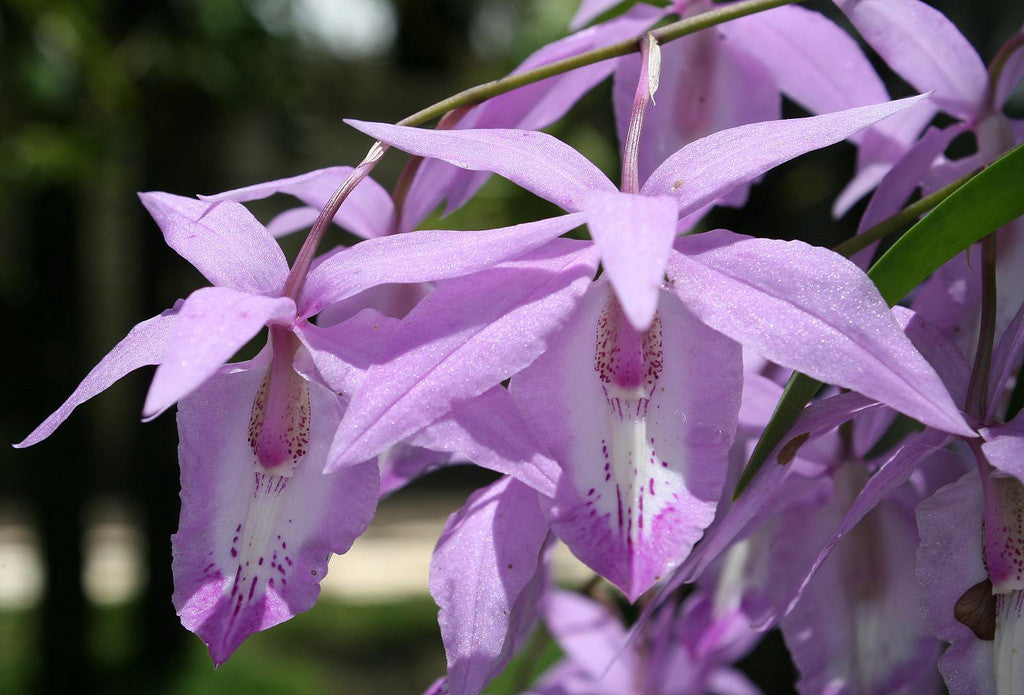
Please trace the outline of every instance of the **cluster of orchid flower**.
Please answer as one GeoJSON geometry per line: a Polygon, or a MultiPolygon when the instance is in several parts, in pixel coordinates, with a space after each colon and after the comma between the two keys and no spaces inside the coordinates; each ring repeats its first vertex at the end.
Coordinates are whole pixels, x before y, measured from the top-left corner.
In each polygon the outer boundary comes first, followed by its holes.
{"type": "MultiPolygon", "coordinates": [[[[838,215],[872,192],[860,229],[865,231],[898,214],[916,192],[925,197],[988,164],[1024,139],[1024,123],[1008,119],[1002,107],[1024,72],[1024,34],[1015,35],[988,67],[945,16],[918,0],[837,0],[862,39],[920,95],[893,102],[856,39],[818,12],[772,0],[713,6],[709,0],[678,0],[666,8],[641,3],[539,50],[512,75],[523,85],[450,112],[437,129],[350,121],[378,141],[365,161],[195,199],[157,192],[140,195],[169,244],[212,283],[134,328],[19,447],[43,440],[78,406],[136,367],[158,365],[142,413],[150,419],[177,403],[181,489],[180,529],[173,537],[174,606],[220,664],[247,638],[313,606],[331,553],[344,553],[370,523],[379,499],[439,466],[468,461],[502,474],[450,517],[432,558],[429,588],[436,602],[449,669],[431,693],[480,693],[542,621],[566,656],[532,685],[530,693],[754,693],[758,690],[733,664],[778,625],[799,671],[801,693],[940,692],[942,680],[952,693],[1024,693],[1024,416],[1004,422],[1024,347],[1024,230],[1016,220],[945,264],[914,291],[907,307],[891,307],[865,271],[874,249],[866,243],[852,258],[798,241],[767,240],[725,230],[691,233],[713,205],[742,206],[752,182],[785,160],[845,140],[859,148],[856,174],[835,204],[838,215]],[[566,214],[487,231],[414,231],[443,202],[449,212],[469,201],[492,172],[563,208],[566,214]],[[622,154],[620,187],[574,149],[539,130],[560,119],[582,95],[610,75],[622,154]],[[771,419],[791,370],[831,385],[806,407],[738,496],[734,494],[747,456],[771,419]],[[608,602],[553,587],[546,563],[556,539],[632,602],[644,597],[638,623],[626,626],[608,602]],[[368,175],[388,147],[414,155],[392,196],[368,175]],[[301,201],[263,226],[242,204],[274,193],[301,201]],[[363,240],[316,255],[332,221],[363,240]],[[290,268],[274,237],[313,228],[290,268]],[[886,448],[879,444],[901,413],[924,426],[886,448]],[[976,138],[977,153],[952,161],[944,152],[964,132],[976,138]],[[249,362],[227,362],[267,327],[267,347],[249,362]],[[782,94],[813,115],[780,120],[782,94]],[[596,61],[604,47],[618,45],[627,55],[596,61]]],[[[619,3],[614,0],[585,0],[573,23],[578,29],[619,3]]]]}

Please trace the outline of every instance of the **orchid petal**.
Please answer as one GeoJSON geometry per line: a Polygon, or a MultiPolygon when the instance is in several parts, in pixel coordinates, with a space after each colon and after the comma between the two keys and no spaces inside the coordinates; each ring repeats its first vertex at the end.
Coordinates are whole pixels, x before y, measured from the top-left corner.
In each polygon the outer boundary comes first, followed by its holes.
{"type": "MultiPolygon", "coordinates": [[[[881,695],[898,692],[935,692],[939,675],[934,665],[939,654],[940,642],[932,636],[919,611],[915,584],[905,580],[914,568],[914,554],[918,541],[912,506],[897,499],[875,500],[870,511],[851,529],[845,538],[825,559],[810,581],[801,588],[801,599],[780,626],[801,677],[797,689],[807,693],[827,692],[831,683],[843,682],[850,692],[881,695]]],[[[789,531],[777,544],[802,543],[801,530],[812,524],[835,522],[837,499],[799,518],[788,518],[785,523],[789,531]]],[[[852,495],[850,473],[856,474],[855,464],[847,463],[837,474],[837,497],[852,495]]]]}
{"type": "MultiPolygon", "coordinates": [[[[1018,47],[1007,60],[1000,74],[993,101],[996,109],[1002,109],[1024,78],[1024,52],[1018,47]]],[[[1011,39],[1020,37],[1020,32],[1011,39]]]]}
{"type": "Polygon", "coordinates": [[[621,588],[632,601],[684,558],[712,519],[725,477],[727,451],[735,431],[741,380],[740,347],[695,320],[668,293],[662,293],[655,322],[642,334],[635,332],[622,315],[607,283],[599,283],[590,290],[563,329],[551,340],[547,351],[530,367],[513,377],[509,388],[525,416],[565,473],[549,512],[554,529],[578,558],[621,588]]]}
{"type": "MultiPolygon", "coordinates": [[[[457,129],[482,128],[517,128],[525,130],[540,130],[559,120],[586,93],[613,71],[617,61],[602,61],[527,85],[488,100],[473,109],[456,125],[457,129]]],[[[425,160],[415,178],[402,211],[402,230],[411,229],[446,197],[445,215],[460,207],[470,199],[490,176],[489,172],[462,171],[438,160],[425,160]]],[[[639,35],[663,16],[665,11],[639,3],[621,16],[546,45],[531,55],[513,71],[512,75],[639,35]]]]}
{"type": "Polygon", "coordinates": [[[20,448],[31,446],[48,437],[71,413],[76,407],[105,390],[128,373],[143,366],[159,364],[163,359],[170,341],[178,309],[177,305],[172,309],[139,323],[91,370],[62,405],[50,415],[23,440],[13,446],[20,448]]]}
{"type": "Polygon", "coordinates": [[[278,244],[258,221],[241,205],[232,201],[209,203],[161,192],[139,193],[140,199],[162,231],[167,244],[193,265],[213,284],[255,294],[280,295],[288,270],[286,259],[278,244]]]}
{"type": "Polygon", "coordinates": [[[571,214],[493,230],[479,231],[415,231],[367,240],[329,255],[317,264],[308,275],[299,305],[304,316],[315,314],[325,306],[352,296],[372,286],[389,283],[410,283],[446,279],[474,273],[529,252],[583,223],[584,215],[571,214]]]}
{"type": "Polygon", "coordinates": [[[636,693],[640,656],[632,645],[627,643],[627,633],[621,622],[602,605],[579,594],[560,590],[553,590],[544,599],[544,619],[551,635],[573,663],[587,674],[592,682],[602,693],[636,693]]]}
{"type": "Polygon", "coordinates": [[[181,305],[165,355],[155,374],[143,408],[143,415],[148,418],[160,413],[200,385],[262,329],[270,320],[291,318],[295,313],[294,302],[287,298],[275,298],[241,292],[225,287],[206,287],[193,292],[181,305]]]}
{"type": "Polygon", "coordinates": [[[547,497],[553,497],[561,472],[556,462],[543,452],[511,397],[503,387],[495,386],[473,399],[456,405],[450,414],[417,433],[411,440],[414,444],[436,451],[453,452],[482,467],[511,476],[547,497]]]}
{"type": "Polygon", "coordinates": [[[330,437],[340,418],[338,398],[314,382],[309,382],[312,420],[309,450],[290,479],[257,472],[248,438],[250,411],[263,375],[258,369],[217,376],[181,402],[178,414],[182,476],[182,512],[178,531],[172,538],[175,585],[173,600],[183,624],[204,640],[215,663],[222,664],[249,634],[271,627],[314,605],[330,553],[344,553],[368,525],[374,513],[379,485],[375,462],[366,462],[329,475],[321,474],[330,437]]]}
{"type": "Polygon", "coordinates": [[[593,277],[597,256],[591,244],[561,238],[519,259],[472,275],[443,282],[404,319],[355,395],[332,447],[332,467],[369,457],[447,414],[456,403],[482,393],[532,362],[543,351],[549,334],[559,327],[593,277]]]}
{"type": "Polygon", "coordinates": [[[835,0],[837,4],[864,38],[894,70],[920,91],[933,91],[931,99],[945,111],[962,119],[972,118],[978,109],[988,79],[985,67],[977,53],[955,26],[939,11],[917,0],[835,0]]]}
{"type": "Polygon", "coordinates": [[[921,100],[921,96],[811,117],[749,124],[714,133],[684,147],[664,161],[644,184],[640,193],[647,195],[665,194],[674,196],[680,206],[680,214],[685,214],[721,196],[738,186],[799,155],[843,140],[866,127],[921,100]]]}
{"type": "Polygon", "coordinates": [[[920,592],[922,612],[938,638],[952,643],[940,659],[938,665],[951,695],[979,695],[996,692],[993,642],[978,639],[970,628],[955,619],[954,606],[967,592],[987,578],[987,571],[982,561],[983,517],[983,499],[978,475],[972,471],[957,482],[946,486],[918,505],[917,514],[920,542],[917,553],[916,577],[920,592]]]}
{"type": "Polygon", "coordinates": [[[856,390],[930,425],[949,432],[973,436],[933,368],[920,355],[900,329],[885,301],[869,278],[851,262],[830,251],[798,242],[745,238],[722,229],[680,240],[668,268],[677,295],[701,320],[779,364],[805,373],[816,379],[856,390]]]}
{"type": "Polygon", "coordinates": [[[668,259],[676,233],[677,212],[675,202],[667,196],[653,197],[614,192],[592,191],[583,196],[587,217],[587,225],[600,252],[604,268],[626,315],[635,329],[644,330],[649,326],[656,310],[668,259]]]}
{"type": "Polygon", "coordinates": [[[548,529],[538,506],[535,492],[515,481],[505,478],[471,495],[464,507],[449,517],[433,555],[430,571],[430,592],[440,608],[438,619],[448,659],[448,692],[454,695],[479,693],[505,666],[518,646],[522,623],[531,624],[536,617],[536,605],[524,605],[519,600],[525,595],[534,595],[544,585],[544,572],[540,561],[548,536],[548,529]]]}
{"type": "Polygon", "coordinates": [[[437,158],[464,169],[492,171],[570,212],[582,210],[584,193],[591,189],[615,191],[615,186],[596,166],[571,147],[547,134],[534,131],[497,129],[433,130],[345,119],[347,124],[381,141],[414,155],[437,158]]]}
{"type": "MultiPolygon", "coordinates": [[[[312,171],[301,175],[257,184],[212,195],[201,195],[199,199],[212,202],[226,200],[245,202],[266,198],[277,193],[292,195],[308,207],[295,209],[289,212],[308,210],[313,213],[313,221],[335,192],[349,177],[354,170],[347,166],[336,166],[312,171]]],[[[363,238],[370,238],[391,234],[394,221],[394,206],[388,193],[373,179],[366,177],[350,192],[334,218],[335,223],[363,238]]]]}
{"type": "MultiPolygon", "coordinates": [[[[640,180],[645,180],[667,158],[684,145],[724,129],[753,122],[777,120],[781,114],[781,97],[777,87],[760,61],[742,50],[744,44],[726,41],[718,28],[678,39],[662,47],[661,79],[656,104],[648,108],[639,150],[638,165],[640,180]]],[[[613,99],[619,140],[624,143],[640,66],[638,56],[626,56],[619,60],[614,80],[613,99]]],[[[728,204],[741,205],[743,201],[732,196],[728,204]]]]}
{"type": "Polygon", "coordinates": [[[742,47],[756,47],[756,58],[768,69],[774,81],[785,94],[811,112],[820,114],[886,101],[889,97],[883,83],[854,39],[833,22],[819,13],[797,6],[785,6],[725,23],[719,29],[730,44],[742,47]]]}
{"type": "Polygon", "coordinates": [[[347,397],[358,388],[379,351],[399,323],[397,319],[385,316],[371,309],[365,309],[355,316],[341,323],[326,328],[300,321],[295,327],[295,333],[303,344],[316,368],[319,379],[333,391],[347,397]]]}

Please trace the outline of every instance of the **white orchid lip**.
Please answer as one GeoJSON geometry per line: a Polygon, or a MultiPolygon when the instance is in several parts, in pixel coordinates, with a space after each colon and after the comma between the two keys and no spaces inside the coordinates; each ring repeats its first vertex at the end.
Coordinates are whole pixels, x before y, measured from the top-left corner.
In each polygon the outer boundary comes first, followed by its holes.
{"type": "Polygon", "coordinates": [[[247,438],[254,455],[257,471],[270,475],[290,477],[308,451],[310,439],[310,404],[308,383],[296,373],[292,365],[298,341],[294,334],[282,327],[272,326],[270,330],[273,358],[253,403],[247,438]]]}

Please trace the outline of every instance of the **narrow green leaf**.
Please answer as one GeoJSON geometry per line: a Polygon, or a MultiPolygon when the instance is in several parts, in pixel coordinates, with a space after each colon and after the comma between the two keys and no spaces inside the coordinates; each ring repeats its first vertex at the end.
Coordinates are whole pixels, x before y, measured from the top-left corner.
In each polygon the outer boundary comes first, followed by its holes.
{"type": "Polygon", "coordinates": [[[739,497],[775,447],[790,429],[805,406],[821,387],[823,383],[796,371],[790,378],[777,405],[748,462],[737,484],[734,494],[734,499],[739,497]]]}
{"type": "MultiPolygon", "coordinates": [[[[867,273],[891,307],[945,263],[977,241],[1024,214],[1024,144],[1012,150],[970,179],[900,237],[867,273]]],[[[772,451],[783,438],[804,407],[817,392],[821,383],[803,374],[793,373],[741,476],[733,496],[739,497],[772,451]]]]}
{"type": "Polygon", "coordinates": [[[867,273],[891,307],[946,262],[977,241],[1024,214],[1024,144],[1012,150],[976,175],[898,239],[867,273]]]}

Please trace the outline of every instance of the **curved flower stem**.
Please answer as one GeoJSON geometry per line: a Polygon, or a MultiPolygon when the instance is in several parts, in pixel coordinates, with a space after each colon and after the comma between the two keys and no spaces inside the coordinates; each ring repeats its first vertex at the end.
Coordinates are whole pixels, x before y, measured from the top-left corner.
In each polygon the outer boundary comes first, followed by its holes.
{"type": "Polygon", "coordinates": [[[657,44],[662,44],[730,20],[789,4],[794,4],[801,0],[745,0],[671,23],[642,35],[544,65],[470,88],[419,111],[398,122],[397,125],[420,125],[458,107],[473,104],[535,82],[585,66],[638,51],[642,40],[649,33],[657,44]]]}
{"type": "Polygon", "coordinates": [[[923,214],[935,207],[966,183],[985,167],[980,167],[929,195],[907,206],[899,212],[866,230],[862,233],[843,242],[834,247],[833,251],[846,257],[850,257],[875,242],[900,230],[905,226],[914,222],[923,214]]]}

